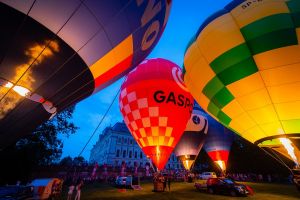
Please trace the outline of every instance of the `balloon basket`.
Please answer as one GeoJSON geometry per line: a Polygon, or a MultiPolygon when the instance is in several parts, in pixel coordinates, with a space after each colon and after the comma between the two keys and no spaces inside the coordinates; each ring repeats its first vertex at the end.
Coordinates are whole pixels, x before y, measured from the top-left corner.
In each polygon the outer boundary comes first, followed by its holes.
{"type": "Polygon", "coordinates": [[[154,182],[153,185],[153,192],[164,192],[164,186],[163,182],[157,181],[158,182],[154,182]]]}

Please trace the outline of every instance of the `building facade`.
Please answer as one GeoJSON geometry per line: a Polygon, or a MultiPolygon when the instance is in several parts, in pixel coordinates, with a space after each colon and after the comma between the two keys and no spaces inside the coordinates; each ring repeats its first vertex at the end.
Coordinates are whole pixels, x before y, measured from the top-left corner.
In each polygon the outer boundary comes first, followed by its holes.
{"type": "MultiPolygon", "coordinates": [[[[92,163],[97,161],[99,165],[106,164],[113,166],[121,166],[122,162],[126,162],[126,166],[133,167],[135,163],[139,166],[144,167],[149,161],[143,152],[134,139],[124,123],[119,122],[111,127],[106,127],[100,135],[98,140],[91,150],[90,157],[89,161],[92,163]]],[[[165,169],[182,169],[182,165],[180,161],[176,157],[174,153],[170,157],[169,161],[166,165],[165,169]]]]}

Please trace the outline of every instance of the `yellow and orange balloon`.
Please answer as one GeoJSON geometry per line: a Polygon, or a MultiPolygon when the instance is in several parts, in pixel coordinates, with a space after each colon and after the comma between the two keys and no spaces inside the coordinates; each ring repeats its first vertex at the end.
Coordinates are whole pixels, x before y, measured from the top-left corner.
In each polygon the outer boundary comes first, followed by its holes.
{"type": "Polygon", "coordinates": [[[184,61],[184,81],[192,94],[202,108],[223,124],[253,143],[272,146],[278,144],[278,138],[296,138],[300,136],[300,47],[300,0],[257,1],[249,0],[234,0],[223,9],[206,20],[192,40],[186,51],[184,61]]]}

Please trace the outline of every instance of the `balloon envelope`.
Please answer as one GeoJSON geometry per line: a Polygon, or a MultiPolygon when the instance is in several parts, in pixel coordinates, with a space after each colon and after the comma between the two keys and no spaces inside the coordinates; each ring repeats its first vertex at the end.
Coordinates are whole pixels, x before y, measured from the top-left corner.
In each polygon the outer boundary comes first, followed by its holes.
{"type": "Polygon", "coordinates": [[[125,81],[122,85],[119,100],[120,110],[127,126],[133,136],[146,155],[150,157],[158,169],[162,170],[167,162],[174,148],[178,142],[183,132],[190,117],[193,107],[193,99],[183,83],[181,76],[181,69],[175,64],[164,59],[151,59],[143,62],[127,76],[125,81]]]}
{"type": "Polygon", "coordinates": [[[300,6],[299,0],[255,1],[235,0],[205,21],[192,40],[185,54],[184,63],[185,70],[184,81],[194,97],[203,109],[213,116],[226,126],[235,131],[248,140],[257,144],[267,140],[282,137],[299,137],[300,129],[300,53],[299,36],[300,20],[299,16],[300,6]]]}
{"type": "Polygon", "coordinates": [[[209,127],[207,137],[204,144],[204,147],[203,147],[208,154],[211,159],[222,169],[222,171],[226,170],[227,163],[231,147],[234,137],[234,133],[229,130],[210,116],[208,116],[208,121],[209,127]]]}
{"type": "Polygon", "coordinates": [[[0,0],[0,22],[1,26],[0,39],[1,44],[0,53],[0,148],[27,132],[32,131],[36,126],[65,108],[89,96],[110,84],[122,76],[143,60],[150,52],[157,42],[163,31],[167,21],[170,7],[170,1],[161,0],[157,1],[101,1],[93,0],[79,1],[75,0],[53,1],[33,0],[23,1],[0,0]]]}
{"type": "Polygon", "coordinates": [[[176,146],[174,150],[175,155],[180,159],[185,169],[190,170],[198,155],[203,145],[208,129],[208,123],[206,115],[200,107],[196,104],[194,104],[194,108],[191,116],[186,126],[186,128],[180,140],[176,146]]]}

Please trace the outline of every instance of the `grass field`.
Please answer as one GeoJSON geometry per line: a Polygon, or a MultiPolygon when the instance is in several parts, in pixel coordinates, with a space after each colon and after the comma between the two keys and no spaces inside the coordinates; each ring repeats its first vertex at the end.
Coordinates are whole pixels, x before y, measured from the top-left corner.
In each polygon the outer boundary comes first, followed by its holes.
{"type": "Polygon", "coordinates": [[[214,199],[219,200],[233,199],[256,200],[293,200],[300,199],[300,194],[293,185],[274,184],[258,183],[246,183],[253,188],[255,193],[253,196],[245,197],[234,197],[219,195],[214,195],[208,194],[203,191],[197,191],[194,187],[194,183],[172,183],[171,188],[171,192],[166,192],[158,193],[152,192],[153,187],[151,183],[142,183],[141,185],[143,189],[139,191],[128,190],[124,191],[120,190],[104,183],[102,184],[85,185],[82,190],[82,200],[89,199],[97,199],[110,200],[114,199],[127,200],[186,200],[210,200],[214,199]]]}

